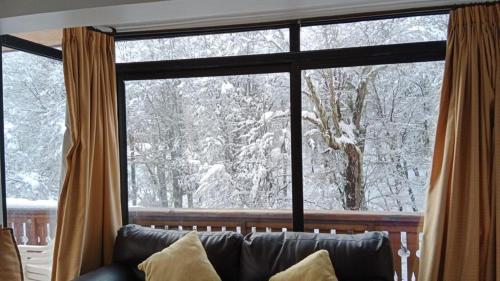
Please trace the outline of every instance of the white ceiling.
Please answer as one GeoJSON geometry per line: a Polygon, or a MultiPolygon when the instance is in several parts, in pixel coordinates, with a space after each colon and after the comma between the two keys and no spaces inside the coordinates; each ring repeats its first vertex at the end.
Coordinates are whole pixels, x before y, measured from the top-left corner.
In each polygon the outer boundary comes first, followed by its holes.
{"type": "Polygon", "coordinates": [[[23,32],[79,26],[114,26],[120,31],[128,31],[150,29],[162,29],[239,24],[334,15],[435,6],[460,4],[474,2],[480,2],[475,0],[419,0],[415,1],[407,0],[174,0],[153,2],[146,0],[89,0],[85,1],[69,0],[19,0],[15,1],[1,0],[0,9],[0,34],[23,32]],[[33,1],[37,3],[44,3],[43,7],[35,5],[27,5],[33,1]],[[76,3],[86,2],[85,6],[76,3]]]}

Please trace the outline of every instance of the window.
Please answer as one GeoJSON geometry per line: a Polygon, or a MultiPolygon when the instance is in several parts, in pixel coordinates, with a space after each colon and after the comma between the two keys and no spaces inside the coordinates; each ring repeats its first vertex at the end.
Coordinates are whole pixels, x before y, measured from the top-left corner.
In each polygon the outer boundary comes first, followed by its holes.
{"type": "Polygon", "coordinates": [[[301,50],[314,50],[369,46],[394,44],[446,40],[448,19],[448,15],[434,15],[430,16],[419,16],[355,22],[322,25],[306,26],[301,29],[301,50]]]}
{"type": "Polygon", "coordinates": [[[293,209],[295,218],[304,217],[292,203],[294,196],[303,196],[302,205],[306,211],[341,210],[422,212],[432,152],[443,66],[444,44],[436,41],[446,39],[447,15],[438,14],[366,21],[316,25],[304,21],[304,27],[297,29],[276,29],[118,42],[117,47],[119,61],[149,61],[198,58],[182,65],[182,75],[169,63],[164,70],[161,65],[145,62],[117,67],[119,81],[123,81],[123,100],[127,123],[122,139],[126,143],[127,173],[128,203],[132,212],[146,208],[193,209],[293,209]],[[289,38],[301,38],[301,47],[308,52],[291,53],[286,62],[272,53],[289,51],[291,42],[289,38]],[[294,63],[302,73],[298,91],[292,89],[296,79],[287,63],[294,63]],[[206,57],[233,56],[220,65],[207,65],[206,57]],[[250,54],[264,54],[256,64],[237,56],[250,54]],[[359,47],[347,55],[337,48],[359,47]],[[300,134],[293,133],[297,123],[300,119],[302,130],[300,134]],[[301,110],[293,109],[298,97],[301,102],[301,110]],[[294,154],[292,147],[301,146],[301,154],[294,154]],[[389,45],[386,51],[369,47],[389,45]],[[302,185],[298,179],[297,168],[302,170],[302,185]],[[275,72],[284,68],[284,73],[266,73],[266,69],[275,72]],[[369,59],[365,62],[358,59],[363,56],[369,59]],[[152,65],[157,73],[149,69],[152,65]]]}
{"type": "Polygon", "coordinates": [[[117,62],[128,62],[151,61],[214,57],[263,54],[267,54],[285,52],[289,52],[289,34],[288,29],[273,29],[267,30],[229,33],[178,37],[158,39],[149,39],[117,42],[117,62]]]}
{"type": "Polygon", "coordinates": [[[418,63],[381,65],[312,70],[303,72],[303,134],[304,204],[305,209],[325,210],[355,210],[421,212],[424,206],[425,196],[429,175],[444,62],[426,62],[418,63]]]}
{"type": "Polygon", "coordinates": [[[175,79],[128,81],[126,86],[129,203],[131,211],[135,207],[238,209],[291,209],[290,127],[289,116],[289,74],[267,74],[175,79]]]}
{"type": "Polygon", "coordinates": [[[62,156],[62,146],[65,129],[65,108],[66,104],[63,74],[63,67],[60,61],[9,49],[5,49],[2,53],[3,105],[3,112],[5,152],[5,171],[7,214],[7,226],[14,228],[16,240],[19,244],[44,245],[54,238],[56,221],[55,217],[61,180],[62,156]]]}

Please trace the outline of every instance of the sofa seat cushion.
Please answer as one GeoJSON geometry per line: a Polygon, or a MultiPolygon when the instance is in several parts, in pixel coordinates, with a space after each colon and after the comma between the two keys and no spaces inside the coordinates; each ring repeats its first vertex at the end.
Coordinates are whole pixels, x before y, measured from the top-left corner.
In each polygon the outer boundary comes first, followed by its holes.
{"type": "Polygon", "coordinates": [[[104,266],[94,271],[89,272],[75,279],[74,281],[140,281],[134,275],[132,270],[130,266],[115,263],[110,265],[104,266]]]}
{"type": "MultiPolygon", "coordinates": [[[[188,231],[167,230],[147,228],[136,225],[128,225],[121,228],[118,232],[114,249],[114,262],[130,266],[136,279],[141,280],[145,280],[144,273],[137,269],[137,265],[145,260],[151,255],[164,249],[183,237],[188,231]]],[[[243,238],[241,234],[234,232],[227,231],[225,232],[198,232],[199,238],[206,252],[208,259],[215,269],[217,273],[223,281],[235,281],[239,280],[239,272],[241,249],[243,238]]]]}
{"type": "Polygon", "coordinates": [[[385,235],[379,232],[373,232],[351,235],[341,235],[283,232],[285,233],[253,233],[246,236],[242,246],[240,281],[259,281],[268,280],[271,276],[288,268],[316,251],[323,249],[328,251],[337,276],[340,281],[393,281],[394,277],[392,254],[389,240],[385,235]]]}

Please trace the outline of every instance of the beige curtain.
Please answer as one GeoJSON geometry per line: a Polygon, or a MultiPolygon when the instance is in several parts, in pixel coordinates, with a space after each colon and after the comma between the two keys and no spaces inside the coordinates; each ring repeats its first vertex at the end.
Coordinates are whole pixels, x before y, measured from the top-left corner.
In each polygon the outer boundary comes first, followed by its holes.
{"type": "Polygon", "coordinates": [[[70,128],[71,146],[66,156],[66,172],[59,200],[56,238],[54,252],[52,281],[67,281],[107,263],[111,262],[113,245],[116,231],[121,225],[117,120],[114,55],[114,40],[111,36],[81,28],[64,29],[63,38],[63,60],[70,128]]]}
{"type": "Polygon", "coordinates": [[[419,279],[427,281],[487,281],[500,280],[500,138],[500,3],[462,7],[452,11],[450,17],[446,62],[435,148],[424,225],[424,237],[419,279]]]}

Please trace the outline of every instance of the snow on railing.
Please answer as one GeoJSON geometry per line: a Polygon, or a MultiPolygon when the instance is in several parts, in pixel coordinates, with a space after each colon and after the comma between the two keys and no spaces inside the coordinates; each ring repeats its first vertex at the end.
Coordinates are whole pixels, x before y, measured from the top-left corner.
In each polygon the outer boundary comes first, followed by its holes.
{"type": "MultiPolygon", "coordinates": [[[[362,233],[368,231],[382,231],[387,235],[392,245],[395,270],[395,280],[409,281],[418,279],[418,270],[422,237],[420,227],[422,218],[420,214],[408,213],[387,213],[328,211],[306,211],[305,216],[305,232],[338,234],[347,233],[362,233]]],[[[234,231],[244,235],[253,232],[289,231],[293,227],[291,211],[251,210],[202,210],[130,208],[130,222],[153,228],[181,230],[216,231],[234,231]]],[[[28,209],[24,208],[8,208],[8,225],[13,228],[17,243],[24,245],[47,245],[54,238],[55,228],[55,208],[28,209]]]]}

